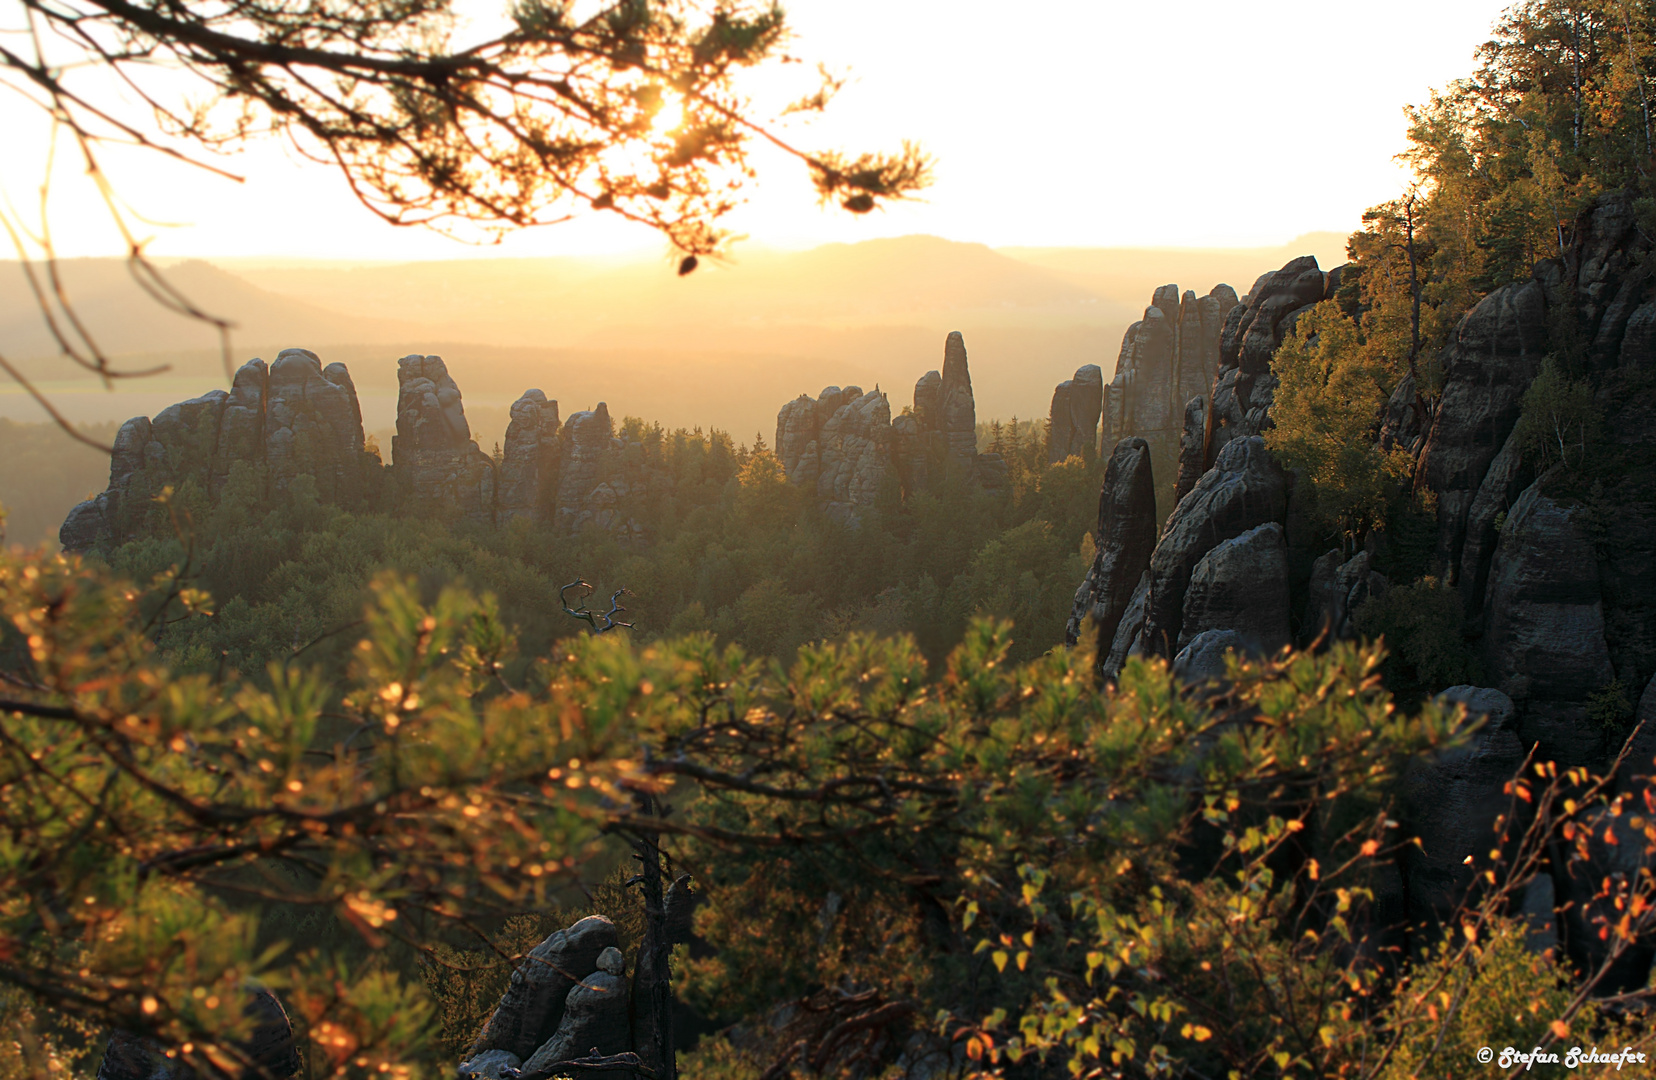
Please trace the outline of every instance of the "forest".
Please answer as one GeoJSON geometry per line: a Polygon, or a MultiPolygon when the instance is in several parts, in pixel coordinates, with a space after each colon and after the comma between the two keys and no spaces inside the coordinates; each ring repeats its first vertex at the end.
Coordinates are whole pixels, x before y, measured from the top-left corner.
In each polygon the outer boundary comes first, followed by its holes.
{"type": "MultiPolygon", "coordinates": [[[[639,477],[612,515],[502,514],[524,441],[492,450],[442,433],[439,368],[410,356],[432,395],[388,446],[309,447],[260,464],[172,452],[205,429],[157,414],[146,476],[75,552],[13,546],[0,560],[0,1077],[375,1076],[879,1077],[1436,1077],[1524,1071],[1522,1053],[1605,1054],[1642,1076],[1656,1047],[1649,1016],[1656,924],[1656,331],[1656,189],[1647,80],[1656,76],[1656,10],[1605,0],[1523,0],[1506,11],[1470,74],[1410,111],[1408,194],[1368,210],[1340,268],[1269,267],[1214,334],[1217,374],[1177,420],[1146,427],[1148,310],[1101,395],[1103,442],[1058,452],[1059,419],[960,420],[948,352],[939,393],[883,419],[896,464],[846,506],[800,480],[803,437],[747,438],[603,415],[601,447],[639,477]],[[493,492],[488,520],[428,492],[493,492]],[[1226,645],[1215,667],[1196,664],[1203,640],[1226,645]],[[1258,560],[1226,572],[1218,550],[1258,560]]],[[[812,447],[885,399],[821,394],[812,447]]],[[[6,426],[0,446],[71,486],[99,485],[6,426]]],[[[561,469],[598,422],[590,410],[566,418],[561,469]]]]}

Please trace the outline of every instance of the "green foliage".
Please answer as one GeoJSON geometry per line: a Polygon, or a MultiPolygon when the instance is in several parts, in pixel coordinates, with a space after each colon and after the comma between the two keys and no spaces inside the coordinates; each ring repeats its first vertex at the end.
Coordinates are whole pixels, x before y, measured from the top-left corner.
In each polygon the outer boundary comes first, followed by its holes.
{"type": "MultiPolygon", "coordinates": [[[[1489,1047],[1497,1054],[1506,1046],[1528,1052],[1556,1037],[1551,1025],[1569,1012],[1577,990],[1552,959],[1531,951],[1525,944],[1526,927],[1522,921],[1493,919],[1470,947],[1470,962],[1456,963],[1455,958],[1466,945],[1455,932],[1445,936],[1422,965],[1421,976],[1396,996],[1386,1012],[1386,1023],[1402,1036],[1382,1076],[1386,1080],[1452,1074],[1471,1067],[1480,1048],[1489,1047]]],[[[1601,1018],[1591,1002],[1566,1027],[1588,1043],[1601,1018]]],[[[1599,1043],[1610,1050],[1611,1038],[1599,1043]]]]}
{"type": "Polygon", "coordinates": [[[637,641],[706,630],[763,655],[787,656],[804,643],[861,629],[914,630],[929,658],[940,662],[974,615],[1015,618],[1020,628],[1018,657],[1029,658],[1059,643],[1076,582],[1085,574],[1072,555],[1092,523],[1102,466],[1077,459],[1049,466],[1034,438],[1009,437],[1008,448],[1018,465],[1011,497],[991,497],[975,486],[950,482],[904,501],[891,491],[853,527],[829,518],[784,472],[769,450],[737,448],[724,433],[669,431],[629,417],[620,431],[640,451],[639,467],[668,482],[637,485],[618,510],[642,526],[645,540],[632,543],[593,528],[573,537],[522,520],[500,527],[390,510],[347,511],[324,497],[306,474],[280,492],[268,492],[256,469],[238,462],[213,501],[189,480],[168,504],[142,504],[150,523],[144,536],[103,554],[116,573],[144,582],[178,564],[216,600],[215,618],[167,625],[159,638],[172,663],[183,670],[259,672],[270,658],[301,655],[336,677],[345,673],[351,637],[375,574],[386,569],[413,579],[427,602],[452,583],[497,597],[502,617],[519,633],[524,652],[507,663],[514,674],[556,640],[581,630],[557,603],[557,586],[581,577],[605,593],[625,585],[637,641]]]}
{"type": "Polygon", "coordinates": [[[1325,530],[1353,539],[1385,523],[1387,506],[1412,469],[1412,460],[1403,450],[1381,451],[1374,441],[1375,422],[1390,393],[1395,374],[1363,343],[1356,326],[1333,301],[1324,301],[1302,317],[1272,359],[1272,369],[1279,379],[1272,411],[1274,426],[1265,434],[1267,445],[1287,469],[1302,469],[1313,490],[1312,516],[1325,530]]]}
{"type": "MultiPolygon", "coordinates": [[[[1187,694],[1161,661],[1132,660],[1110,692],[1095,689],[1089,656],[1057,649],[1018,664],[1010,624],[975,620],[934,679],[915,639],[855,633],[799,649],[787,666],[702,635],[641,645],[616,636],[574,638],[528,663],[494,603],[446,588],[430,606],[395,576],[376,578],[346,671],[333,685],[302,660],[270,664],[261,680],[173,671],[153,641],[154,617],[210,622],[201,597],[136,589],[72,558],[0,560],[8,696],[0,701],[0,983],[26,996],[29,1034],[113,1023],[212,1059],[240,1029],[235,994],[254,975],[278,989],[307,1036],[314,1069],[344,1077],[446,1071],[493,1004],[514,960],[550,929],[588,910],[609,914],[636,948],[641,910],[617,877],[566,908],[570,877],[616,865],[606,834],[636,831],[635,796],[670,795],[676,810],[659,823],[675,865],[692,868],[707,898],[695,928],[709,948],[678,959],[680,995],[718,1022],[743,1022],[744,1038],[707,1041],[692,1061],[712,1075],[748,1080],[794,1052],[825,1074],[890,1064],[899,1050],[949,1057],[957,1045],[990,1073],[1036,1058],[1140,1075],[1179,1061],[1207,1075],[1359,1075],[1383,1043],[1409,1058],[1449,1021],[1428,1008],[1442,979],[1478,970],[1502,1009],[1516,984],[1494,962],[1468,966],[1469,947],[1497,947],[1491,907],[1472,918],[1463,944],[1398,969],[1379,952],[1396,886],[1396,788],[1411,760],[1461,743],[1464,714],[1431,705],[1399,710],[1379,677],[1384,652],[1368,644],[1235,666],[1225,696],[1187,694]],[[767,1021],[787,1002],[800,1003],[779,1031],[767,1021]]],[[[1568,777],[1577,799],[1594,797],[1586,779],[1568,777]]],[[[1534,979],[1540,1017],[1556,1003],[1534,979]]]]}
{"type": "Polygon", "coordinates": [[[1481,666],[1463,636],[1464,611],[1459,592],[1428,576],[1410,585],[1393,587],[1363,603],[1352,615],[1354,626],[1364,637],[1384,641],[1389,652],[1384,669],[1387,684],[1401,699],[1439,691],[1449,686],[1479,682],[1481,666]]]}
{"type": "Polygon", "coordinates": [[[1591,385],[1587,380],[1571,380],[1556,359],[1549,356],[1543,360],[1541,370],[1524,393],[1520,415],[1513,433],[1526,458],[1536,463],[1539,471],[1554,463],[1578,468],[1585,462],[1589,443],[1596,434],[1599,422],[1591,385]]]}

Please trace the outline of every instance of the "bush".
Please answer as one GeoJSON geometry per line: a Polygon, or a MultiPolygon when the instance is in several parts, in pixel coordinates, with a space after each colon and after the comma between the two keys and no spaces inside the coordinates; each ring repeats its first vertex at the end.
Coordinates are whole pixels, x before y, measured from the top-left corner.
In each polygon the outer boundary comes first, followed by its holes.
{"type": "Polygon", "coordinates": [[[1353,614],[1353,627],[1365,638],[1382,640],[1389,652],[1382,669],[1388,687],[1401,698],[1408,699],[1437,692],[1449,686],[1479,682],[1482,667],[1465,640],[1463,606],[1459,593],[1432,577],[1425,577],[1413,584],[1391,588],[1360,606],[1353,614]]]}

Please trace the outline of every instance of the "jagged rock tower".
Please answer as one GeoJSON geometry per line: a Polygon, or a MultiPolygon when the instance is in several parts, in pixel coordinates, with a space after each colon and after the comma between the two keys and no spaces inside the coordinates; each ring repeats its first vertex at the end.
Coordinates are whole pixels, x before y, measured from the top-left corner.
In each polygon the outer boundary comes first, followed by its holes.
{"type": "Polygon", "coordinates": [[[1171,490],[1176,471],[1187,401],[1209,392],[1220,360],[1220,342],[1226,316],[1238,303],[1234,289],[1221,283],[1203,298],[1170,283],[1157,289],[1141,320],[1132,324],[1124,335],[1113,378],[1104,393],[1102,404],[1103,446],[1106,452],[1124,437],[1143,438],[1150,450],[1152,468],[1158,483],[1158,515],[1163,518],[1173,509],[1171,490]]]}
{"type": "Polygon", "coordinates": [[[349,506],[363,499],[376,463],[364,451],[364,436],[356,391],[344,364],[322,365],[314,352],[287,348],[268,367],[261,358],[247,362],[235,373],[231,391],[218,390],[166,408],[153,419],[138,417],[123,423],[114,442],[108,489],[72,509],[59,533],[65,549],[81,552],[101,543],[121,543],[138,535],[155,509],[152,499],[166,487],[196,486],[216,500],[232,485],[244,496],[286,490],[300,474],[311,478],[322,500],[349,506]]]}

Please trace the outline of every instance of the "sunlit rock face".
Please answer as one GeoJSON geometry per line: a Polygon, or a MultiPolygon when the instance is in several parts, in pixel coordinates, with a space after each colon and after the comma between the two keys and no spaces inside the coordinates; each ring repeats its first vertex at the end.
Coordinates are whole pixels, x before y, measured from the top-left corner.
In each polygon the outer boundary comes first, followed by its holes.
{"type": "MultiPolygon", "coordinates": [[[[1171,284],[1157,288],[1143,318],[1131,325],[1124,335],[1113,375],[1101,394],[1102,447],[1110,448],[1126,437],[1143,438],[1150,447],[1153,469],[1165,487],[1171,487],[1178,477],[1185,420],[1192,398],[1210,396],[1220,357],[1220,344],[1226,321],[1239,304],[1231,286],[1217,284],[1205,297],[1171,284]]],[[[1174,505],[1171,490],[1158,495],[1158,517],[1165,518],[1174,505]]]]}
{"type": "Polygon", "coordinates": [[[557,491],[561,453],[559,406],[539,389],[526,390],[511,408],[509,425],[506,432],[496,491],[498,519],[503,523],[518,518],[543,520],[550,516],[557,491]]]}
{"type": "Polygon", "coordinates": [[[84,551],[98,545],[125,542],[165,517],[166,511],[154,500],[167,489],[198,492],[213,500],[229,497],[244,501],[287,489],[302,477],[321,501],[350,506],[361,503],[376,465],[366,453],[357,393],[344,364],[323,365],[314,352],[287,348],[268,367],[262,359],[251,360],[236,371],[230,391],[215,390],[164,409],[153,418],[139,417],[125,422],[114,440],[109,484],[105,491],[73,508],[59,534],[68,551],[84,551]]]}
{"type": "Polygon", "coordinates": [[[1048,463],[1056,463],[1073,456],[1091,459],[1098,454],[1098,426],[1101,415],[1104,389],[1102,370],[1097,366],[1089,364],[1079,368],[1071,379],[1062,382],[1055,388],[1049,413],[1048,463]]]}
{"type": "Polygon", "coordinates": [[[774,450],[790,482],[814,492],[821,505],[837,520],[858,523],[890,480],[895,482],[895,494],[908,495],[935,489],[946,482],[975,483],[993,492],[1006,489],[1006,463],[997,455],[979,455],[976,448],[976,408],[963,336],[954,331],[946,338],[943,368],[926,372],[915,384],[912,406],[893,418],[889,397],[877,388],[865,393],[860,386],[829,386],[814,398],[805,393],[782,406],[778,413],[774,450]]]}
{"type": "Polygon", "coordinates": [[[393,440],[393,473],[404,491],[414,500],[466,518],[494,520],[496,471],[494,459],[480,450],[471,435],[459,389],[440,357],[411,355],[398,360],[398,392],[397,433],[393,440]]]}

